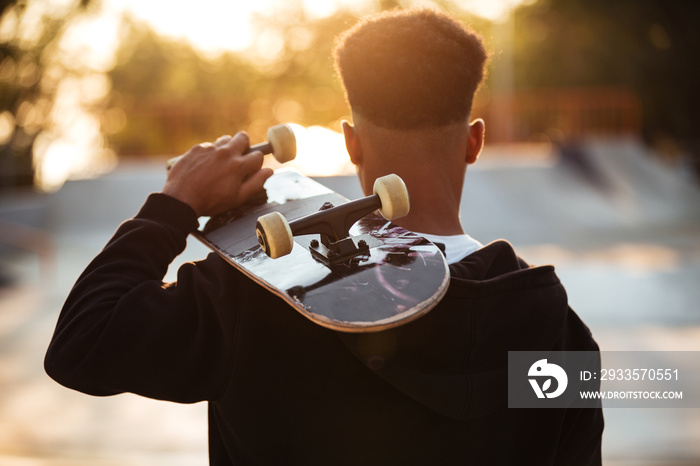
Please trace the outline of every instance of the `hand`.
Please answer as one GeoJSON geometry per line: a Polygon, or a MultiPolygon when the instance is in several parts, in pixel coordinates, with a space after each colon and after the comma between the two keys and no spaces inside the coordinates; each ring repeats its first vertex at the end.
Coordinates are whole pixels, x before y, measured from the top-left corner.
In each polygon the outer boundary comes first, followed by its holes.
{"type": "Polygon", "coordinates": [[[262,169],[263,154],[258,151],[243,154],[250,146],[247,134],[240,132],[233,136],[222,136],[213,143],[205,143],[194,146],[171,167],[162,192],[190,205],[198,216],[211,216],[233,208],[243,203],[250,197],[263,189],[263,184],[273,173],[271,169],[262,169]]]}

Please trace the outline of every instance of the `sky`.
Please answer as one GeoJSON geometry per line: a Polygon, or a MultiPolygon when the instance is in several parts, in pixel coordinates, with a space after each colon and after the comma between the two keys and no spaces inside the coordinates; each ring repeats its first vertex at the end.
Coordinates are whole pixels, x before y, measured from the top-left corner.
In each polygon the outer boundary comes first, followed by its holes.
{"type": "MultiPolygon", "coordinates": [[[[102,0],[100,10],[78,22],[64,40],[64,49],[88,52],[86,58],[96,68],[108,68],[111,64],[110,59],[120,41],[120,21],[123,14],[147,23],[155,32],[165,37],[188,40],[202,54],[214,56],[227,51],[259,51],[265,47],[266,39],[256,32],[254,19],[269,16],[284,16],[287,11],[297,11],[297,5],[301,4],[306,14],[313,19],[331,16],[340,9],[347,9],[358,15],[370,13],[376,10],[377,0],[257,0],[253,2],[238,2],[218,0],[198,0],[195,9],[190,2],[174,2],[166,0],[102,0]]],[[[534,0],[452,0],[455,9],[466,11],[493,21],[504,21],[513,8],[525,3],[533,3],[534,0]]],[[[35,0],[31,3],[39,5],[69,5],[71,0],[35,0]]],[[[419,6],[435,6],[435,2],[428,0],[404,0],[403,4],[419,6]]]]}
{"type": "MultiPolygon", "coordinates": [[[[369,13],[375,9],[377,2],[372,0],[257,0],[253,2],[230,2],[218,0],[198,0],[194,16],[191,3],[162,0],[104,0],[109,9],[115,11],[126,11],[151,25],[155,31],[165,36],[176,38],[185,38],[197,48],[206,53],[215,53],[227,50],[241,51],[254,47],[257,38],[250,19],[256,15],[285,15],[285,9],[296,9],[296,5],[301,4],[306,14],[313,18],[329,17],[340,9],[347,9],[358,15],[369,13]]],[[[495,21],[504,19],[511,9],[529,0],[452,0],[455,7],[495,21]]],[[[431,6],[435,3],[428,0],[413,0],[402,3],[431,6]]]]}

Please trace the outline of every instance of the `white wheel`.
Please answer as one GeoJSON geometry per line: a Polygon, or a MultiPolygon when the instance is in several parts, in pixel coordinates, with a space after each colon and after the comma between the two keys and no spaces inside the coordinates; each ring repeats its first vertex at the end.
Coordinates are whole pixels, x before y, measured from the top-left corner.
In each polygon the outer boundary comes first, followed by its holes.
{"type": "Polygon", "coordinates": [[[258,218],[256,225],[256,235],[259,243],[264,252],[270,257],[275,259],[288,254],[292,251],[293,243],[293,237],[286,218],[277,212],[272,212],[258,218]]]}
{"type": "Polygon", "coordinates": [[[403,180],[395,174],[391,174],[375,180],[373,192],[379,196],[382,206],[379,210],[382,216],[391,221],[405,216],[409,213],[410,207],[409,195],[403,180]]]}
{"type": "Polygon", "coordinates": [[[284,124],[270,127],[267,133],[267,138],[272,147],[273,155],[278,162],[283,163],[293,160],[296,156],[296,139],[294,133],[288,125],[284,124]]]}

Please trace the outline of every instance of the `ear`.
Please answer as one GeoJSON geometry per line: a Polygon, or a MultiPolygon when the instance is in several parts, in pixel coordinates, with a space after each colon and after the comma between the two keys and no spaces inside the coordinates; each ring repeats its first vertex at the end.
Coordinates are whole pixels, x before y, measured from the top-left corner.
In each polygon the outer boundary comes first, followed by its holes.
{"type": "Polygon", "coordinates": [[[362,163],[362,152],[358,136],[355,128],[348,121],[344,120],[341,123],[344,136],[346,148],[352,163],[357,166],[362,163]]]}
{"type": "Polygon", "coordinates": [[[483,147],[485,130],[485,122],[481,119],[477,119],[470,123],[468,130],[468,144],[466,158],[466,164],[473,164],[477,159],[483,147]]]}

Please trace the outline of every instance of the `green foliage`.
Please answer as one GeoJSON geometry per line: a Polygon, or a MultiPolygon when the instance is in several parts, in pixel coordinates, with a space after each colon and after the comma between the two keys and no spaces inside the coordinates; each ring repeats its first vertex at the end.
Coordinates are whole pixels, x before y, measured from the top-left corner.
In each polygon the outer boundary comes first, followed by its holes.
{"type": "MultiPolygon", "coordinates": [[[[248,131],[254,141],[263,141],[268,127],[283,122],[326,126],[338,130],[340,119],[350,116],[342,89],[333,69],[332,52],[336,37],[359,19],[345,10],[323,19],[309,18],[300,7],[287,6],[284,15],[271,14],[256,19],[254,26],[261,40],[272,34],[283,46],[273,57],[249,53],[230,53],[214,59],[204,57],[185,42],[175,42],[156,36],[145,26],[132,22],[118,55],[118,65],[109,73],[114,91],[111,106],[122,116],[121,123],[108,131],[109,141],[121,155],[171,155],[181,153],[194,144],[243,129],[248,131]]],[[[489,28],[486,21],[464,16],[474,25],[482,29],[489,28]]],[[[389,9],[400,6],[400,1],[383,1],[378,9],[389,9]]]]}
{"type": "Polygon", "coordinates": [[[111,106],[122,109],[127,123],[113,132],[109,139],[121,154],[174,154],[183,152],[193,144],[244,129],[249,132],[253,140],[263,140],[268,127],[281,122],[292,122],[304,125],[335,125],[347,112],[343,94],[334,75],[331,54],[335,36],[356,19],[344,13],[316,21],[307,20],[300,10],[295,21],[267,18],[261,26],[280,37],[284,47],[276,58],[229,53],[214,59],[203,57],[186,43],[169,41],[155,35],[146,28],[134,23],[130,25],[129,40],[123,44],[118,55],[118,65],[109,73],[114,90],[111,106]]]}
{"type": "Polygon", "coordinates": [[[700,114],[696,111],[700,106],[700,68],[696,58],[700,52],[700,31],[697,22],[700,17],[700,2],[676,0],[591,0],[584,2],[577,0],[543,0],[532,6],[518,10],[516,16],[516,83],[521,88],[551,88],[571,86],[593,86],[618,85],[632,89],[641,97],[644,110],[644,132],[648,140],[654,142],[669,138],[685,142],[691,148],[699,140],[697,130],[700,125],[700,114]]]}

